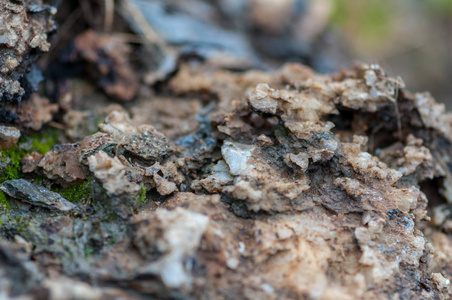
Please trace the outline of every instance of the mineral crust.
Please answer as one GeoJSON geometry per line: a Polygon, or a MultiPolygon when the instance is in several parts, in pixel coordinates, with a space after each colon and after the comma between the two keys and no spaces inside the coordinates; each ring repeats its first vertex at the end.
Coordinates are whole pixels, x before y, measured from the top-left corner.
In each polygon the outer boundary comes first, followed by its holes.
{"type": "MultiPolygon", "coordinates": [[[[63,192],[74,188],[73,194],[89,191],[77,205],[83,213],[50,218],[51,209],[26,207],[19,213],[11,207],[2,217],[0,233],[11,242],[0,244],[0,252],[15,257],[10,249],[28,243],[37,246],[15,259],[21,271],[33,279],[26,283],[19,281],[8,290],[11,295],[30,295],[35,289],[65,299],[149,298],[189,299],[451,299],[452,232],[450,208],[452,201],[451,182],[452,124],[450,115],[427,94],[413,94],[405,90],[401,80],[390,78],[377,65],[363,65],[353,70],[322,76],[302,65],[288,64],[273,72],[249,71],[240,74],[201,64],[182,63],[166,84],[163,94],[143,101],[129,112],[117,106],[112,108],[97,132],[77,143],[55,146],[41,158],[34,155],[24,158],[25,170],[45,175],[49,188],[63,192]],[[20,225],[23,217],[26,225],[19,231],[12,230],[20,225]],[[65,297],[61,291],[63,285],[69,290],[65,297]]],[[[22,194],[19,200],[31,198],[22,194]]]]}
{"type": "Polygon", "coordinates": [[[50,5],[50,1],[41,0],[25,1],[18,1],[2,0],[0,3],[0,108],[13,101],[19,101],[26,91],[21,83],[23,76],[29,72],[32,64],[39,53],[47,52],[50,46],[48,39],[48,34],[56,28],[52,17],[56,12],[56,8],[50,5]]]}

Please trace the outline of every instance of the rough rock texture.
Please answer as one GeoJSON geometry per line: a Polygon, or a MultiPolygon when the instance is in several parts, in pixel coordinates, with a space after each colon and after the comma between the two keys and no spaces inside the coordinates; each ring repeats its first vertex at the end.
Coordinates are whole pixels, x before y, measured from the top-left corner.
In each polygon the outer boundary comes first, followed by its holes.
{"type": "Polygon", "coordinates": [[[53,113],[58,111],[58,104],[51,104],[47,98],[41,97],[36,94],[32,94],[29,100],[25,102],[20,103],[17,109],[17,113],[18,119],[22,126],[37,131],[41,129],[43,125],[51,121],[53,117],[53,113]]]}
{"type": "Polygon", "coordinates": [[[24,1],[18,1],[2,0],[0,3],[0,108],[11,101],[20,101],[25,92],[24,86],[19,82],[25,74],[29,71],[30,67],[38,53],[47,52],[50,46],[48,39],[48,34],[56,28],[52,16],[56,13],[56,9],[50,5],[51,1],[40,0],[24,1]]]}
{"type": "Polygon", "coordinates": [[[51,191],[41,186],[35,185],[27,181],[22,179],[6,181],[0,186],[0,190],[1,190],[13,198],[14,198],[32,205],[39,206],[51,209],[55,209],[63,212],[75,210],[77,209],[77,206],[63,198],[57,193],[51,191]]]}
{"type": "Polygon", "coordinates": [[[62,145],[55,145],[51,150],[46,153],[39,163],[38,166],[42,168],[45,176],[57,182],[76,182],[85,179],[86,175],[79,163],[79,159],[78,158],[80,150],[80,144],[71,145],[73,144],[64,144],[62,145]]]}
{"type": "Polygon", "coordinates": [[[134,194],[139,191],[140,187],[135,183],[127,180],[125,167],[117,157],[111,158],[108,154],[103,151],[100,151],[95,154],[88,157],[89,167],[90,171],[93,172],[94,176],[102,183],[107,193],[112,194],[120,194],[125,193],[134,194]]]}
{"type": "MultiPolygon", "coordinates": [[[[165,94],[155,98],[155,111],[145,100],[132,110],[132,119],[126,110],[117,106],[112,108],[97,132],[74,144],[57,145],[47,152],[33,172],[46,175],[45,184],[62,194],[70,190],[82,214],[55,217],[45,208],[15,208],[18,204],[7,198],[12,208],[3,208],[1,234],[14,245],[38,245],[15,257],[23,273],[32,278],[28,283],[18,282],[21,292],[8,290],[10,295],[27,294],[39,289],[57,297],[65,286],[75,298],[97,298],[244,299],[338,299],[403,299],[449,299],[452,291],[449,284],[452,277],[451,168],[452,141],[450,115],[427,94],[412,94],[404,90],[401,80],[388,78],[378,66],[364,66],[331,75],[319,75],[301,65],[289,64],[274,72],[250,71],[239,74],[198,64],[182,64],[163,89],[165,94]]],[[[6,252],[13,246],[0,244],[0,251],[6,252]]],[[[23,161],[32,166],[36,158],[32,156],[23,161]]]]}
{"type": "Polygon", "coordinates": [[[35,171],[43,157],[44,156],[36,152],[32,152],[24,156],[20,161],[20,162],[22,166],[22,172],[25,173],[29,173],[35,171]]]}
{"type": "Polygon", "coordinates": [[[133,99],[138,89],[138,79],[134,71],[132,70],[127,58],[131,51],[130,47],[122,41],[114,36],[102,35],[91,30],[89,30],[78,36],[74,41],[75,50],[70,59],[72,61],[83,60],[85,63],[88,75],[98,82],[99,86],[110,96],[117,99],[125,101],[129,101],[133,99]]]}
{"type": "Polygon", "coordinates": [[[17,128],[13,127],[6,126],[0,125],[0,150],[4,150],[8,149],[17,144],[21,134],[19,130],[17,128]]]}

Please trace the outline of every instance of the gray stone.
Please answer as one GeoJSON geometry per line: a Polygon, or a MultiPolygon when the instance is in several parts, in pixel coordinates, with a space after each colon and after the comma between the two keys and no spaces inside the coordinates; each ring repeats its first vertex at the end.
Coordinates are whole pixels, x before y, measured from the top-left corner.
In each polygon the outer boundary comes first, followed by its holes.
{"type": "Polygon", "coordinates": [[[14,180],[5,181],[0,187],[0,189],[11,197],[23,202],[36,206],[44,207],[49,209],[62,211],[64,212],[69,211],[73,211],[78,210],[78,207],[61,196],[57,193],[53,192],[46,188],[38,185],[33,184],[27,181],[22,179],[14,180]]]}

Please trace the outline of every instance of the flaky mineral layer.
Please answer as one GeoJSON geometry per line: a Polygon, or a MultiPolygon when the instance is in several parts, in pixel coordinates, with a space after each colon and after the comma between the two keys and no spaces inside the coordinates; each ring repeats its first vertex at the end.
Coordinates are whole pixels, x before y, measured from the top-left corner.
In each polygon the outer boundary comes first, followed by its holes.
{"type": "MultiPolygon", "coordinates": [[[[36,168],[49,180],[65,186],[87,180],[93,187],[90,202],[77,203],[80,213],[51,221],[44,210],[35,211],[28,228],[20,233],[21,238],[38,245],[18,260],[25,266],[36,265],[47,272],[28,283],[27,289],[43,289],[55,299],[61,296],[61,286],[66,286],[66,300],[81,290],[100,299],[117,296],[140,299],[145,297],[211,299],[449,299],[452,257],[452,238],[437,228],[448,219],[444,209],[435,214],[437,222],[429,223],[427,204],[433,200],[452,204],[451,181],[451,117],[427,94],[413,94],[405,91],[401,80],[387,77],[377,65],[365,66],[331,75],[319,75],[302,65],[290,64],[272,73],[257,71],[235,73],[199,65],[184,64],[170,80],[164,97],[157,96],[129,112],[115,105],[97,132],[77,143],[56,146],[44,156],[36,168]],[[64,256],[56,245],[65,245],[64,256]],[[85,257],[86,246],[93,250],[85,257]]],[[[9,255],[12,245],[0,246],[9,255]]]]}
{"type": "Polygon", "coordinates": [[[38,53],[47,52],[50,46],[48,39],[48,34],[55,29],[52,15],[56,13],[56,8],[48,4],[51,1],[37,0],[15,1],[9,0],[0,0],[0,108],[6,104],[13,101],[20,101],[25,92],[24,87],[20,81],[24,75],[30,71],[30,66],[34,61],[38,53]]]}

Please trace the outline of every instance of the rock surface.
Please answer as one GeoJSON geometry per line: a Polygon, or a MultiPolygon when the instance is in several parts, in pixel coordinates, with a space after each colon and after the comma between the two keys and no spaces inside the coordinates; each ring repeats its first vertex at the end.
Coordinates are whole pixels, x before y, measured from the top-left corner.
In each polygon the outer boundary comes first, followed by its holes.
{"type": "Polygon", "coordinates": [[[77,209],[77,206],[71,203],[62,197],[57,193],[51,191],[41,186],[33,184],[27,181],[22,179],[5,181],[0,187],[0,189],[11,197],[16,199],[30,204],[35,206],[39,206],[64,212],[69,211],[73,211],[77,209]]]}
{"type": "Polygon", "coordinates": [[[20,130],[14,127],[12,127],[0,125],[0,150],[5,150],[10,148],[17,144],[18,141],[21,135],[20,130]]]}
{"type": "Polygon", "coordinates": [[[2,0],[0,3],[0,61],[0,108],[9,103],[15,101],[19,101],[26,92],[20,81],[25,74],[30,71],[30,67],[39,53],[48,52],[50,45],[48,38],[48,34],[56,28],[52,17],[56,12],[56,8],[50,5],[50,1],[35,0],[33,1],[18,1],[2,0]]]}
{"type": "Polygon", "coordinates": [[[15,258],[22,271],[34,279],[27,285],[21,282],[22,294],[28,295],[38,288],[58,298],[62,287],[72,286],[67,294],[76,297],[120,298],[269,299],[346,299],[450,299],[452,232],[450,205],[452,198],[450,190],[452,141],[450,115],[427,94],[412,94],[405,90],[401,81],[389,78],[378,66],[363,65],[352,70],[329,75],[320,75],[301,65],[289,64],[274,72],[252,71],[240,73],[218,69],[201,63],[183,63],[162,89],[162,95],[142,100],[144,110],[134,106],[131,119],[126,109],[118,106],[108,107],[105,120],[99,125],[99,131],[75,143],[54,146],[41,158],[31,154],[23,159],[28,175],[45,176],[42,182],[55,193],[22,180],[3,182],[3,189],[10,196],[34,205],[71,210],[76,205],[65,201],[56,192],[73,197],[82,214],[53,216],[51,210],[25,206],[19,209],[9,196],[2,207],[0,233],[16,247],[24,247],[26,255],[15,258]],[[33,193],[47,193],[46,202],[35,197],[33,193]],[[26,187],[29,192],[21,192],[17,186],[26,187]],[[149,108],[155,100],[157,112],[149,108]],[[37,275],[29,267],[36,266],[37,275]]]}

